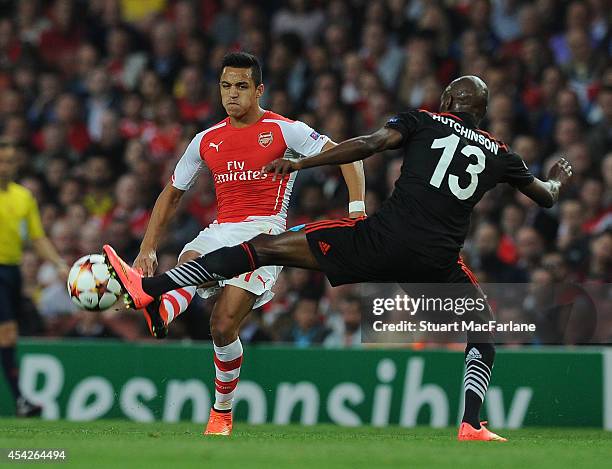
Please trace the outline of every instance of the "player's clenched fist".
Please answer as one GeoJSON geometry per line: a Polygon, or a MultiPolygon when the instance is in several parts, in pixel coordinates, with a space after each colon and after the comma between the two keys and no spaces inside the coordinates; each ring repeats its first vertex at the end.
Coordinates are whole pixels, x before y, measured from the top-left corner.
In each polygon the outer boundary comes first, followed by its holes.
{"type": "Polygon", "coordinates": [[[133,267],[140,270],[144,276],[152,276],[155,272],[158,264],[157,259],[156,252],[153,250],[141,250],[133,263],[133,267]]]}
{"type": "Polygon", "coordinates": [[[284,178],[284,176],[290,173],[299,169],[299,162],[289,160],[280,158],[271,162],[264,166],[263,171],[267,173],[273,173],[273,182],[279,177],[284,178]]]}

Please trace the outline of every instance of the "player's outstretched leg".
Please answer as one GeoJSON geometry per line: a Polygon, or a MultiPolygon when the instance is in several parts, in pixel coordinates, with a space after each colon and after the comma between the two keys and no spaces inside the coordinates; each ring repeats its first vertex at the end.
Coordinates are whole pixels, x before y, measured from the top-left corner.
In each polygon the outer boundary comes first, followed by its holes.
{"type": "Polygon", "coordinates": [[[235,246],[222,248],[180,265],[160,275],[144,278],[141,273],[131,267],[120,258],[111,246],[105,244],[103,251],[110,271],[122,286],[125,292],[126,306],[138,309],[144,308],[164,293],[184,287],[195,286],[226,279],[248,272],[265,265],[276,265],[318,269],[318,264],[311,252],[305,234],[301,232],[285,232],[279,235],[260,235],[247,242],[235,246]]]}
{"type": "Polygon", "coordinates": [[[495,347],[489,343],[468,343],[465,350],[465,361],[466,365],[464,379],[465,404],[464,413],[458,435],[458,441],[506,441],[506,439],[488,430],[485,426],[486,422],[480,422],[480,410],[486,394],[489,384],[495,356],[495,347]]]}

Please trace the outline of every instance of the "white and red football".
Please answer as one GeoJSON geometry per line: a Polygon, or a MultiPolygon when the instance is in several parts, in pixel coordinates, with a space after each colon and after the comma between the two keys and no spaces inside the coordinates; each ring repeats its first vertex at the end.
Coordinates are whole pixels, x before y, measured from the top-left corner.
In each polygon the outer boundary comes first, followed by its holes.
{"type": "Polygon", "coordinates": [[[102,255],[96,254],[84,256],[77,260],[73,265],[69,273],[67,284],[68,291],[72,301],[81,308],[89,310],[105,310],[112,306],[120,296],[122,292],[121,286],[116,279],[112,278],[102,255]]]}

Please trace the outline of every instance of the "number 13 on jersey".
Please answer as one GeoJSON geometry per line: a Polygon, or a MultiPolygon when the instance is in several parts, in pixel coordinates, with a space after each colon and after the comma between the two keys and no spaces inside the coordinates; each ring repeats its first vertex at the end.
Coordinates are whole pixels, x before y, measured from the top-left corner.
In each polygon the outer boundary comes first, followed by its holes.
{"type": "MultiPolygon", "coordinates": [[[[471,177],[469,185],[463,188],[459,184],[459,177],[453,174],[448,174],[448,185],[451,192],[460,200],[465,200],[472,196],[477,189],[478,181],[478,175],[485,169],[486,157],[482,150],[478,146],[469,145],[462,148],[460,153],[466,157],[477,156],[477,163],[468,164],[466,171],[471,177]]],[[[433,149],[444,149],[439,161],[430,180],[430,184],[439,189],[443,181],[460,142],[460,137],[454,134],[434,140],[431,147],[433,149]]]]}

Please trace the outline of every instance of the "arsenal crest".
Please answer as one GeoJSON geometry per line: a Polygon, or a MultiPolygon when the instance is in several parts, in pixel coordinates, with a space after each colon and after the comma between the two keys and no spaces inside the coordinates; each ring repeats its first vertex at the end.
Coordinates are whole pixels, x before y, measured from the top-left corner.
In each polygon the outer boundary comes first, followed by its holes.
{"type": "Polygon", "coordinates": [[[259,145],[265,148],[269,146],[273,141],[273,134],[270,130],[269,132],[263,132],[258,135],[258,141],[259,145]]]}

